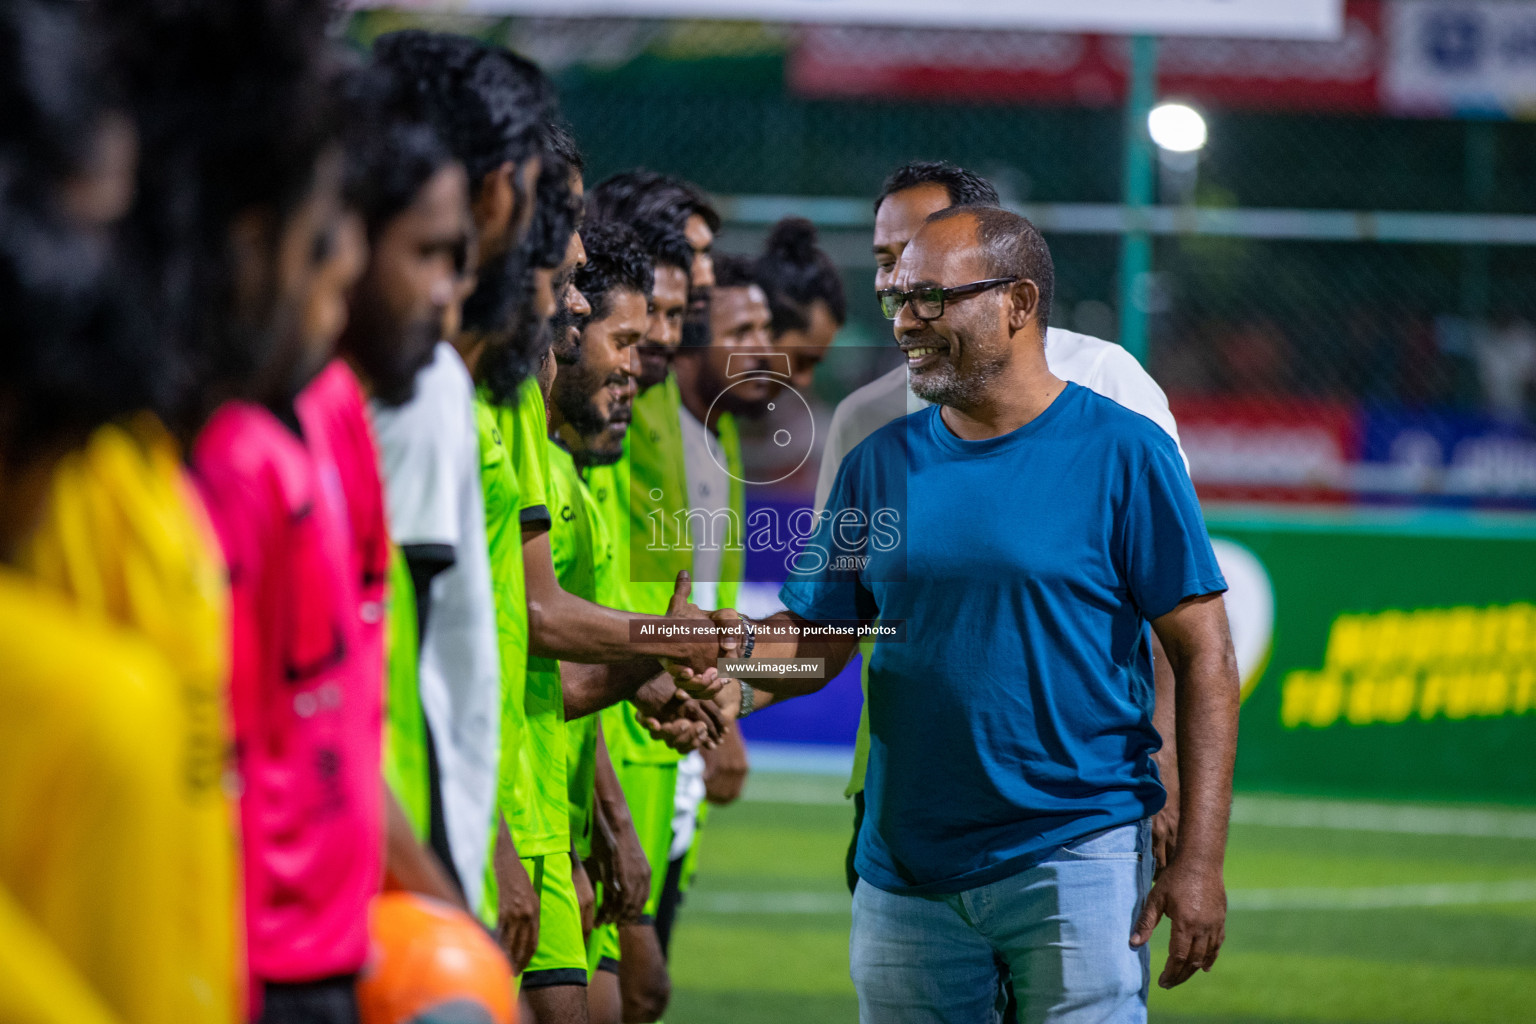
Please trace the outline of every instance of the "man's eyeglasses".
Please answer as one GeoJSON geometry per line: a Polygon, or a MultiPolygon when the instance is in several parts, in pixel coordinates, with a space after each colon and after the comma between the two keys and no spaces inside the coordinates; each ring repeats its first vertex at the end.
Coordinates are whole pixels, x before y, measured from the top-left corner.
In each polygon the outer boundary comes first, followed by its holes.
{"type": "Polygon", "coordinates": [[[926,286],[904,291],[894,288],[881,289],[877,294],[882,313],[887,319],[896,320],[904,306],[910,303],[916,318],[924,320],[933,320],[943,316],[947,302],[977,294],[998,286],[1017,282],[1018,277],[988,279],[954,287],[926,286]]]}

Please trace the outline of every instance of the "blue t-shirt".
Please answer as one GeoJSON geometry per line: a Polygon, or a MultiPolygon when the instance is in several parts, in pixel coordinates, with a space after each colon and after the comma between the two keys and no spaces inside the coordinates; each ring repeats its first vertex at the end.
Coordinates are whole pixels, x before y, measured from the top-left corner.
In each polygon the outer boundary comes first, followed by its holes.
{"type": "Polygon", "coordinates": [[[1226,590],[1190,481],[1174,442],[1151,420],[1070,382],[1042,415],[1007,435],[980,441],[958,440],[944,424],[937,405],[888,424],[850,452],[841,467],[823,518],[780,597],[788,608],[808,620],[904,620],[905,641],[878,643],[869,672],[870,755],[864,820],[856,863],[860,876],[884,890],[901,893],[954,893],[1014,875],[1072,840],[1154,814],[1166,799],[1150,755],[1161,745],[1152,723],[1153,687],[1148,623],[1187,598],[1226,590]]]}

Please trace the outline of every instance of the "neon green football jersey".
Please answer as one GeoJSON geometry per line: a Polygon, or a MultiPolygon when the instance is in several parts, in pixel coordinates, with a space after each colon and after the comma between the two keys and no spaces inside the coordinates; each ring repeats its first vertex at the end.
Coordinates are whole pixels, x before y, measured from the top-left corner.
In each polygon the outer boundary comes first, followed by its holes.
{"type": "Polygon", "coordinates": [[[530,656],[522,544],[522,523],[548,504],[543,474],[544,406],[536,382],[529,380],[520,393],[516,409],[494,407],[478,396],[474,407],[480,436],[488,543],[502,657],[503,699],[502,755],[497,798],[520,857],[534,857],[568,850],[569,832],[565,778],[566,750],[563,701],[557,673],[535,673],[530,656]],[[524,472],[531,461],[535,471],[524,472]]]}
{"type": "Polygon", "coordinates": [[[425,719],[419,698],[417,608],[410,570],[400,549],[392,544],[386,622],[385,724],[382,751],[384,779],[402,807],[417,839],[425,843],[428,837],[430,820],[430,791],[425,719]]]}
{"type": "MultiPolygon", "coordinates": [[[[564,591],[591,601],[598,600],[597,561],[611,562],[606,533],[570,454],[550,440],[549,446],[549,510],[551,514],[550,546],[555,572],[564,591]]],[[[571,835],[579,857],[590,856],[596,765],[597,715],[589,715],[567,722],[567,769],[571,835]]]]}
{"type": "MultiPolygon", "coordinates": [[[[639,612],[658,613],[665,611],[665,604],[654,606],[662,588],[659,584],[634,581],[631,571],[631,530],[635,528],[631,515],[631,462],[634,450],[627,436],[621,460],[609,466],[592,467],[586,474],[588,489],[598,516],[604,522],[613,556],[606,577],[600,576],[600,587],[605,596],[601,604],[639,612]]],[[[633,705],[626,701],[604,709],[600,714],[605,742],[616,766],[626,763],[664,765],[676,765],[684,756],[651,737],[640,725],[633,705]]],[[[642,444],[639,450],[643,453],[652,451],[653,447],[642,444]]],[[[673,588],[668,584],[665,589],[669,596],[673,588]]]]}

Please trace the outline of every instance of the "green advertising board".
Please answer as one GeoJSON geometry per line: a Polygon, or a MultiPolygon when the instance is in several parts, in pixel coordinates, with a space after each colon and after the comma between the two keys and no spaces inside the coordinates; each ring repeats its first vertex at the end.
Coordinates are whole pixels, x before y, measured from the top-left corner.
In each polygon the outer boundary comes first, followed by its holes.
{"type": "Polygon", "coordinates": [[[1207,506],[1206,521],[1230,585],[1228,607],[1244,683],[1237,788],[1396,798],[1536,802],[1536,522],[1534,518],[1438,512],[1326,511],[1247,506],[1207,506]]]}

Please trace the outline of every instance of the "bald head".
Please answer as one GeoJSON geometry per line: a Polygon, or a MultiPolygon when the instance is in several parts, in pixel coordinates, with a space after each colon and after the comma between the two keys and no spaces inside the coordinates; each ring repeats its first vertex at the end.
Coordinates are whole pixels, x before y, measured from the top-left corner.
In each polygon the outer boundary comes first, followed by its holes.
{"type": "Polygon", "coordinates": [[[985,277],[1026,279],[1035,283],[1039,296],[1036,317],[1043,332],[1048,323],[1054,295],[1054,264],[1048,245],[1030,220],[1006,210],[989,206],[954,206],[934,212],[925,221],[925,231],[929,225],[946,225],[942,232],[951,239],[957,239],[966,233],[977,248],[979,259],[978,272],[985,277]]]}

